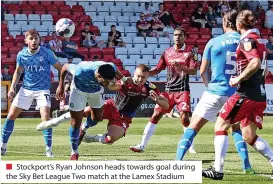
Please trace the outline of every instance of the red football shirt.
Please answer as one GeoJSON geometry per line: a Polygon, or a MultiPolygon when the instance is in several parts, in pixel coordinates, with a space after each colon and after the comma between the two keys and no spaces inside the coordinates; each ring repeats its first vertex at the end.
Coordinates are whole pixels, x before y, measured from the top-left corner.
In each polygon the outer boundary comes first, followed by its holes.
{"type": "Polygon", "coordinates": [[[239,86],[237,90],[237,93],[252,100],[257,101],[266,101],[265,80],[266,58],[266,46],[262,41],[259,34],[256,30],[257,29],[251,29],[241,36],[241,39],[238,47],[236,51],[237,67],[237,72],[239,76],[244,70],[247,66],[250,61],[255,58],[260,58],[261,60],[261,68],[254,74],[248,79],[243,81],[239,86]]]}
{"type": "Polygon", "coordinates": [[[184,46],[179,50],[177,50],[173,47],[171,47],[165,50],[165,51],[162,55],[157,66],[158,69],[165,70],[167,67],[167,79],[165,87],[165,91],[172,92],[190,91],[189,84],[189,75],[182,71],[181,71],[176,67],[171,65],[170,62],[174,60],[175,61],[184,66],[189,68],[193,68],[197,69],[198,65],[197,60],[194,59],[194,55],[192,51],[187,51],[186,45],[184,43],[184,46]]]}
{"type": "Polygon", "coordinates": [[[134,117],[138,109],[144,100],[150,96],[150,91],[153,90],[159,95],[160,93],[154,84],[151,83],[147,81],[144,85],[128,84],[123,84],[121,85],[121,89],[117,92],[114,100],[117,108],[120,112],[122,115],[123,111],[127,115],[125,116],[134,117]]]}

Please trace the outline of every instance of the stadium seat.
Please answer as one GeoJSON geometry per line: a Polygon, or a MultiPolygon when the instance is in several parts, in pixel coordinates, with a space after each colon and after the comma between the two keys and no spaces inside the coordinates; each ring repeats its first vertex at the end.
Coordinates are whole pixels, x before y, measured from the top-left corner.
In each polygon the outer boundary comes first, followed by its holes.
{"type": "Polygon", "coordinates": [[[16,64],[16,60],[13,58],[4,58],[1,62],[2,66],[6,64],[9,65],[15,65],[16,64]]]}
{"type": "Polygon", "coordinates": [[[117,59],[119,55],[126,55],[126,59],[128,54],[127,52],[127,48],[115,48],[115,55],[117,59]]]}
{"type": "Polygon", "coordinates": [[[261,29],[260,32],[261,35],[271,35],[272,33],[270,29],[261,29]]]}
{"type": "Polygon", "coordinates": [[[145,46],[145,41],[143,37],[134,37],[133,39],[133,43],[135,48],[144,48],[145,46]]]}
{"type": "Polygon", "coordinates": [[[166,26],[165,28],[164,26],[163,32],[168,32],[169,34],[173,34],[174,32],[174,28],[170,26],[166,26]]]}
{"type": "Polygon", "coordinates": [[[152,48],[143,48],[142,47],[141,52],[142,59],[150,60],[154,58],[153,50],[155,49],[152,48]]]}
{"type": "Polygon", "coordinates": [[[1,38],[2,40],[2,42],[10,42],[14,43],[14,37],[11,35],[9,35],[1,38]]]}
{"type": "Polygon", "coordinates": [[[128,6],[129,7],[123,7],[122,12],[123,16],[134,16],[134,11],[132,7],[128,6]]]}
{"type": "Polygon", "coordinates": [[[105,22],[106,26],[110,27],[112,25],[116,25],[117,27],[117,18],[114,16],[106,16],[105,18],[105,22]]]}
{"type": "Polygon", "coordinates": [[[40,16],[37,14],[29,14],[28,17],[28,21],[30,25],[40,25],[40,16]]]}
{"type": "Polygon", "coordinates": [[[139,17],[137,16],[130,16],[130,25],[134,27],[136,27],[136,23],[139,19],[139,17]]]}
{"type": "Polygon", "coordinates": [[[14,46],[16,44],[13,42],[5,42],[5,41],[1,44],[4,46],[10,48],[14,46]]]}
{"type": "Polygon", "coordinates": [[[187,30],[188,34],[197,33],[199,34],[199,30],[198,29],[193,27],[191,27],[187,28],[187,30]]]}
{"type": "Polygon", "coordinates": [[[139,1],[127,1],[128,7],[132,7],[133,9],[139,6],[139,1]]]}
{"type": "Polygon", "coordinates": [[[158,64],[159,60],[157,59],[152,59],[150,60],[149,61],[149,66],[156,66],[158,64]]]}
{"type": "Polygon", "coordinates": [[[212,28],[212,35],[213,37],[223,34],[223,30],[220,28],[212,28]]]}
{"type": "Polygon", "coordinates": [[[170,47],[170,39],[165,37],[159,37],[158,41],[160,48],[166,48],[170,47]]]}
{"type": "Polygon", "coordinates": [[[199,46],[202,45],[206,45],[208,41],[208,39],[201,38],[196,40],[196,44],[199,46]]]}
{"type": "Polygon", "coordinates": [[[65,4],[70,6],[71,9],[74,5],[77,5],[77,2],[76,1],[68,0],[67,0],[65,4]]]}
{"type": "Polygon", "coordinates": [[[148,60],[144,59],[137,59],[136,61],[136,65],[144,64],[148,66],[149,64],[148,60]]]}
{"type": "Polygon", "coordinates": [[[194,39],[198,39],[199,37],[199,33],[190,33],[188,36],[188,38],[194,39]]]}
{"type": "Polygon", "coordinates": [[[120,64],[122,67],[122,63],[120,59],[113,59],[112,61],[115,65],[119,66],[120,64]]]}
{"type": "Polygon", "coordinates": [[[53,19],[52,15],[48,14],[42,14],[41,17],[41,21],[43,25],[53,25],[53,19]]]}
{"type": "Polygon", "coordinates": [[[88,1],[81,1],[79,0],[78,3],[80,5],[84,7],[86,7],[90,5],[90,2],[88,1]]]}
{"type": "Polygon", "coordinates": [[[94,0],[90,1],[92,6],[98,8],[96,7],[102,6],[102,1],[100,0],[101,1],[97,0],[94,0]]]}
{"type": "Polygon", "coordinates": [[[158,43],[157,38],[153,37],[146,37],[146,47],[151,49],[152,48],[153,49],[158,48],[158,43]]]}
{"type": "Polygon", "coordinates": [[[5,20],[10,21],[14,21],[15,19],[13,14],[5,14],[5,20]]]}
{"type": "Polygon", "coordinates": [[[132,77],[135,70],[136,66],[126,65],[125,64],[124,69],[129,71],[131,75],[132,77]]]}
{"type": "Polygon", "coordinates": [[[9,47],[1,46],[1,54],[8,54],[9,47]]]}
{"type": "Polygon", "coordinates": [[[186,45],[195,45],[196,41],[196,38],[187,38],[185,41],[186,45]]]}
{"type": "Polygon", "coordinates": [[[12,24],[8,25],[9,32],[13,32],[11,31],[15,32],[13,31],[17,32],[21,32],[22,28],[22,25],[18,24],[12,24]]]}
{"type": "Polygon", "coordinates": [[[126,44],[126,48],[132,48],[133,46],[133,42],[132,37],[124,37],[122,38],[123,40],[126,44]]]}
{"type": "Polygon", "coordinates": [[[145,11],[145,8],[140,6],[138,6],[134,8],[135,16],[138,16],[139,17],[141,13],[145,11]]]}
{"type": "Polygon", "coordinates": [[[2,53],[1,51],[1,60],[5,59],[3,58],[8,58],[8,54],[6,53],[2,53]]]}
{"type": "Polygon", "coordinates": [[[39,25],[34,28],[39,32],[40,35],[47,36],[48,34],[48,27],[43,25],[39,25]]]}
{"type": "Polygon", "coordinates": [[[108,34],[111,30],[110,26],[101,26],[100,29],[101,36],[104,37],[108,38],[108,34]]]}
{"type": "Polygon", "coordinates": [[[129,48],[128,51],[128,55],[130,59],[135,59],[133,60],[140,59],[140,48],[129,48]]]}
{"type": "Polygon", "coordinates": [[[125,26],[123,27],[128,26],[130,25],[130,21],[128,16],[119,16],[117,17],[118,21],[118,25],[121,26],[125,26]]]}
{"type": "Polygon", "coordinates": [[[135,60],[133,59],[125,59],[123,62],[123,66],[135,66],[136,64],[135,60]]]}
{"type": "Polygon", "coordinates": [[[35,27],[35,25],[24,25],[26,26],[22,26],[22,33],[25,34],[25,32],[26,32],[31,29],[34,29],[35,27]]]}
{"type": "Polygon", "coordinates": [[[204,38],[209,40],[211,37],[211,35],[207,35],[201,34],[201,38],[204,38]]]}
{"type": "Polygon", "coordinates": [[[117,6],[121,8],[123,8],[127,6],[127,2],[125,1],[117,1],[115,2],[116,6],[117,6]]]}
{"type": "Polygon", "coordinates": [[[111,16],[113,16],[117,17],[121,16],[121,11],[122,13],[121,8],[122,7],[114,6],[110,6],[112,7],[108,7],[110,8],[110,12],[111,16]]]}
{"type": "Polygon", "coordinates": [[[113,48],[103,48],[102,51],[103,56],[109,55],[114,56],[115,56],[115,49],[113,48]]]}
{"type": "Polygon", "coordinates": [[[158,56],[160,57],[163,53],[165,50],[164,48],[158,48],[154,49],[154,55],[155,59],[157,55],[158,56]]]}
{"type": "Polygon", "coordinates": [[[130,27],[125,27],[125,32],[127,37],[136,37],[137,35],[137,31],[136,27],[132,26],[128,26],[130,27]]]}
{"type": "Polygon", "coordinates": [[[94,25],[95,25],[99,27],[104,26],[104,17],[100,16],[94,16],[96,17],[92,17],[93,26],[94,25]]]}
{"type": "Polygon", "coordinates": [[[103,6],[108,7],[109,8],[114,6],[114,1],[104,0],[102,0],[103,6]]]}
{"type": "Polygon", "coordinates": [[[25,14],[16,14],[15,16],[15,20],[16,24],[27,25],[28,19],[27,20],[27,15],[25,14]]]}
{"type": "Polygon", "coordinates": [[[100,6],[98,8],[97,6],[97,11],[98,15],[104,17],[109,16],[109,8],[108,7],[100,6]]]}
{"type": "Polygon", "coordinates": [[[16,46],[9,48],[9,54],[18,54],[18,52],[22,50],[22,47],[16,46]]]}

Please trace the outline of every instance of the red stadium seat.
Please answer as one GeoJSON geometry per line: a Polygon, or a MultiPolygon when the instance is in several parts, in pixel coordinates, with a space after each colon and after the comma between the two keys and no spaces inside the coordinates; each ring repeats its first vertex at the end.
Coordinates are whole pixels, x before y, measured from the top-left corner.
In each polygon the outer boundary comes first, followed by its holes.
{"type": "Polygon", "coordinates": [[[20,9],[19,5],[17,4],[9,4],[8,6],[8,10],[11,11],[11,10],[15,10],[19,11],[20,9]]]}
{"type": "Polygon", "coordinates": [[[8,36],[8,31],[6,30],[4,31],[2,31],[1,36],[8,36]]]}
{"type": "Polygon", "coordinates": [[[88,55],[88,51],[89,53],[88,48],[84,47],[79,47],[77,51],[77,52],[81,54],[85,54],[88,55]]]}
{"type": "Polygon", "coordinates": [[[18,52],[22,50],[22,47],[18,46],[13,46],[15,47],[11,47],[9,50],[9,53],[12,54],[18,54],[18,52]]]}
{"type": "Polygon", "coordinates": [[[17,43],[18,42],[24,42],[25,38],[25,36],[23,35],[16,35],[15,39],[17,43]]]}
{"type": "MultiPolygon", "coordinates": [[[[210,39],[211,37],[211,35],[205,35],[201,34],[201,38],[210,39]]],[[[201,31],[201,33],[202,33],[202,32],[201,31]]]]}
{"type": "Polygon", "coordinates": [[[174,8],[174,4],[170,3],[171,2],[166,2],[166,4],[164,4],[164,8],[169,9],[170,9],[174,8]]]}
{"type": "Polygon", "coordinates": [[[81,44],[81,37],[79,36],[72,36],[70,39],[70,41],[75,42],[79,47],[81,44]]]}
{"type": "Polygon", "coordinates": [[[177,4],[176,7],[181,9],[183,9],[181,10],[186,9],[186,4],[177,4]]]}
{"type": "Polygon", "coordinates": [[[200,45],[206,45],[208,41],[208,39],[201,38],[196,40],[196,44],[199,46],[200,45]]]}
{"type": "Polygon", "coordinates": [[[194,4],[189,4],[188,7],[192,9],[196,9],[198,6],[198,4],[196,3],[194,4]]]}
{"type": "Polygon", "coordinates": [[[127,70],[122,70],[120,71],[124,76],[128,77],[131,76],[129,71],[127,70]]]}
{"type": "Polygon", "coordinates": [[[103,55],[114,55],[115,53],[115,49],[113,48],[103,48],[102,51],[103,55]]]}
{"type": "Polygon", "coordinates": [[[21,47],[28,46],[23,42],[15,42],[15,45],[21,47]]]}
{"type": "Polygon", "coordinates": [[[188,38],[197,38],[195,39],[199,38],[199,34],[197,33],[189,33],[188,36],[188,38]]]}
{"type": "Polygon", "coordinates": [[[1,31],[5,31],[9,29],[8,28],[6,24],[1,23],[1,31]]]}
{"type": "Polygon", "coordinates": [[[118,70],[121,70],[119,71],[123,70],[123,66],[121,65],[117,65],[118,70]]]}
{"type": "Polygon", "coordinates": [[[10,65],[12,65],[16,64],[16,60],[13,58],[4,58],[1,63],[2,63],[2,67],[4,64],[10,65]]]}
{"type": "Polygon", "coordinates": [[[56,1],[53,1],[53,5],[54,4],[58,6],[61,6],[65,4],[64,1],[58,1],[60,0],[56,1]]]}
{"type": "Polygon", "coordinates": [[[91,55],[95,54],[100,55],[102,55],[102,52],[100,48],[96,47],[91,47],[89,50],[89,54],[91,55]]]}
{"type": "Polygon", "coordinates": [[[42,4],[35,4],[33,7],[34,10],[37,11],[45,11],[46,10],[46,6],[45,6],[42,4]]]}
{"type": "Polygon", "coordinates": [[[10,48],[14,46],[14,42],[8,42],[4,41],[3,44],[3,46],[10,48]]]}
{"type": "Polygon", "coordinates": [[[38,1],[30,1],[32,0],[28,1],[28,4],[33,5],[37,5],[38,3],[38,1]]]}
{"type": "Polygon", "coordinates": [[[72,8],[72,12],[84,12],[84,9],[82,5],[73,5],[72,8]]]}
{"type": "Polygon", "coordinates": [[[9,48],[4,46],[1,46],[1,54],[8,54],[9,50],[9,48]]]}
{"type": "Polygon", "coordinates": [[[208,28],[200,28],[200,32],[202,36],[204,34],[211,35],[211,30],[208,28]]]}
{"type": "Polygon", "coordinates": [[[51,5],[52,3],[52,1],[41,1],[41,4],[44,5],[51,5]]]}
{"type": "Polygon", "coordinates": [[[5,59],[3,58],[8,58],[8,54],[4,53],[1,53],[1,60],[5,59]]]}
{"type": "Polygon", "coordinates": [[[106,59],[111,60],[115,59],[115,56],[113,55],[104,55],[103,58],[106,59]]]}
{"type": "Polygon", "coordinates": [[[89,15],[81,15],[79,19],[81,23],[82,22],[91,22],[91,19],[89,15]]]}
{"type": "Polygon", "coordinates": [[[196,42],[196,38],[187,38],[185,41],[185,42],[187,46],[190,45],[194,45],[196,42]]]}
{"type": "Polygon", "coordinates": [[[70,9],[69,11],[67,10],[63,10],[65,11],[60,11],[60,15],[65,16],[65,17],[69,15],[71,15],[70,9]]]}
{"type": "Polygon", "coordinates": [[[28,4],[21,4],[20,7],[21,10],[24,11],[32,11],[33,9],[32,5],[28,4]]]}
{"type": "Polygon", "coordinates": [[[17,54],[12,54],[11,53],[10,58],[12,58],[16,60],[17,58],[17,54]]]}
{"type": "Polygon", "coordinates": [[[46,10],[38,10],[37,12],[37,10],[33,13],[37,14],[41,16],[42,14],[46,14],[46,10]]]}
{"type": "Polygon", "coordinates": [[[198,33],[199,35],[199,30],[197,28],[191,27],[189,28],[187,28],[188,35],[189,34],[194,33],[198,33]]]}
{"type": "MultiPolygon", "coordinates": [[[[61,11],[71,11],[71,9],[69,5],[60,5],[59,8],[61,11]]],[[[56,2],[56,1],[55,0],[55,2],[56,2]]],[[[54,4],[55,4],[55,3],[54,2],[54,4]]]]}
{"type": "Polygon", "coordinates": [[[120,64],[122,67],[122,63],[120,59],[113,59],[112,61],[115,65],[119,66],[120,64]]]}

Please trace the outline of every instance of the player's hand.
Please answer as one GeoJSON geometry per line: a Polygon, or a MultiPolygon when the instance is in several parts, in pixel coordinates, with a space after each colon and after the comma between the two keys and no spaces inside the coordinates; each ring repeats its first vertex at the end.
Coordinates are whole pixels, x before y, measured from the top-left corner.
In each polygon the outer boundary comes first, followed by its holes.
{"type": "Polygon", "coordinates": [[[153,90],[151,90],[150,93],[150,97],[153,101],[157,103],[159,99],[159,97],[157,93],[153,90]]]}
{"type": "Polygon", "coordinates": [[[8,95],[8,97],[11,101],[15,96],[15,89],[11,87],[9,90],[8,95]]]}
{"type": "Polygon", "coordinates": [[[64,99],[64,86],[60,85],[59,85],[56,91],[56,99],[61,101],[62,100],[64,99]]]}
{"type": "Polygon", "coordinates": [[[229,83],[230,86],[234,87],[238,86],[241,82],[240,78],[238,77],[231,77],[229,83]]]}

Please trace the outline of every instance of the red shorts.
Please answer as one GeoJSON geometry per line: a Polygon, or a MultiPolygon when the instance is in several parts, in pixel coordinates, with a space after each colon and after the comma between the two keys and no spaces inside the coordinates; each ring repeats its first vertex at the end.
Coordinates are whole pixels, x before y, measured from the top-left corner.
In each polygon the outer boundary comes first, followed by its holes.
{"type": "Polygon", "coordinates": [[[162,108],[158,105],[155,106],[155,111],[160,112],[167,113],[171,112],[171,111],[174,107],[176,104],[178,112],[191,112],[190,99],[190,92],[186,91],[182,91],[184,92],[162,92],[161,95],[165,97],[168,101],[169,105],[169,109],[164,109],[162,108]]]}
{"type": "Polygon", "coordinates": [[[234,95],[230,97],[226,103],[224,105],[220,113],[220,117],[222,118],[231,124],[237,123],[237,122],[241,121],[241,123],[242,127],[246,127],[251,123],[249,122],[254,122],[260,130],[261,128],[262,130],[263,117],[263,113],[266,107],[266,102],[259,102],[248,99],[237,94],[234,94],[234,95]]]}
{"type": "Polygon", "coordinates": [[[125,117],[121,115],[116,107],[113,99],[109,99],[105,101],[104,106],[103,119],[107,119],[109,120],[108,125],[114,125],[119,126],[125,129],[125,133],[129,127],[129,125],[132,121],[132,118],[129,117],[125,117]]]}

